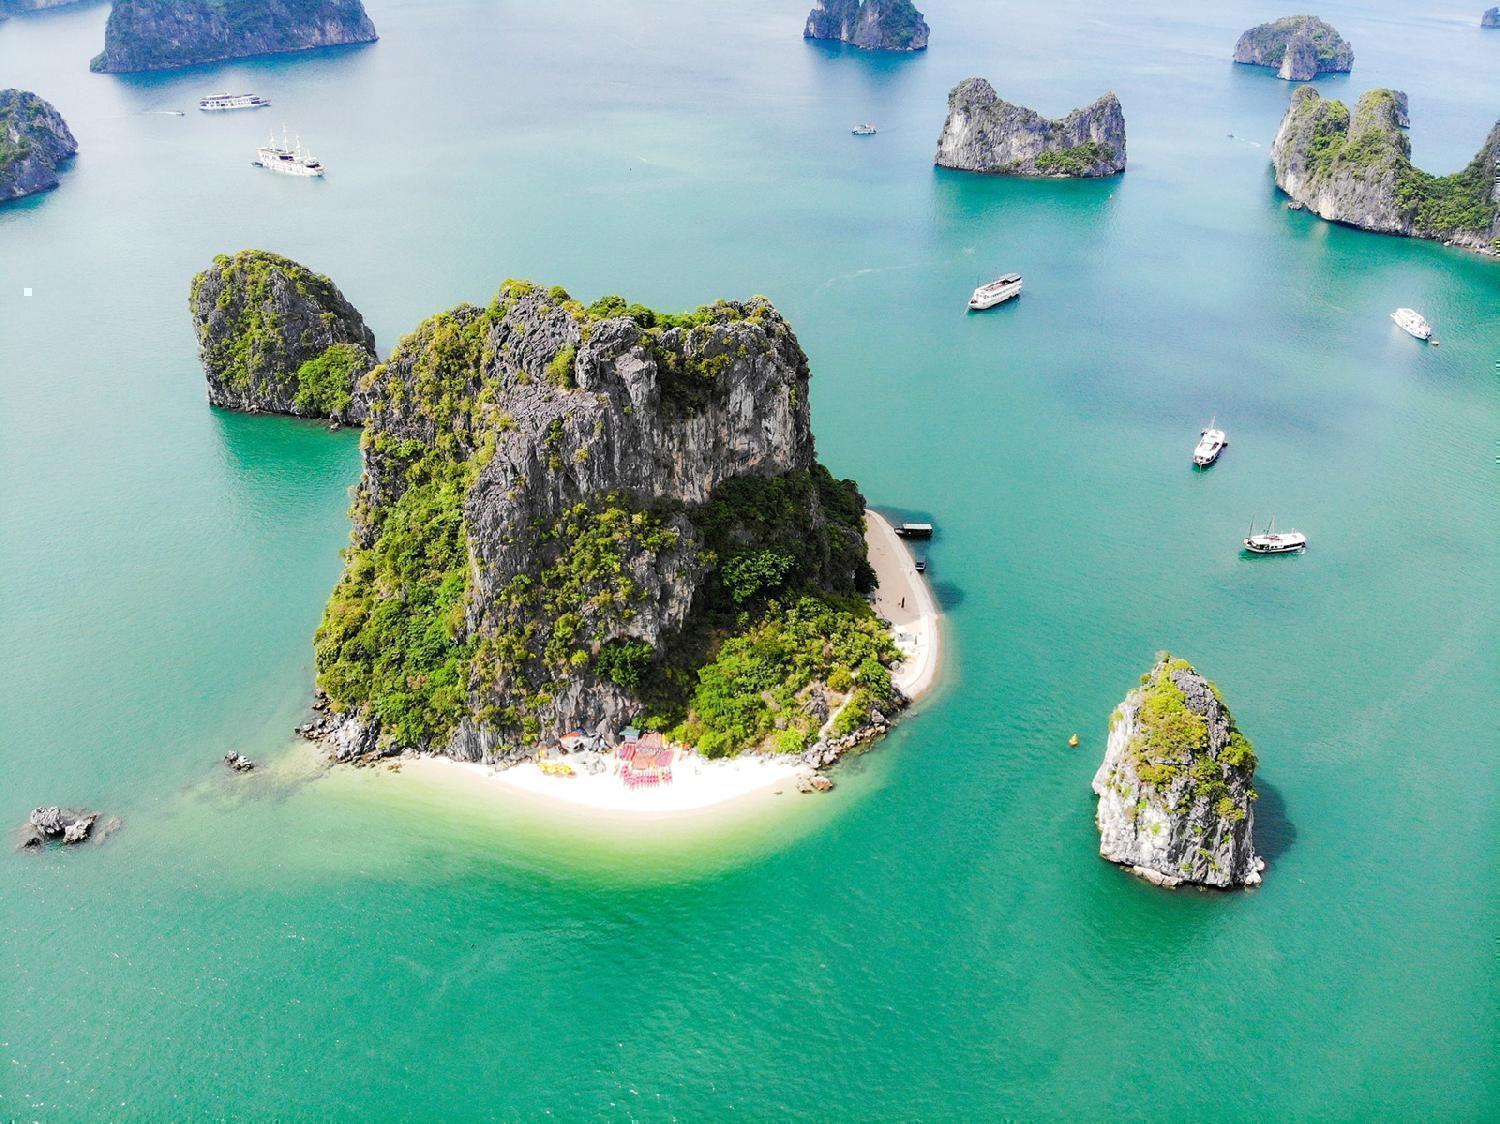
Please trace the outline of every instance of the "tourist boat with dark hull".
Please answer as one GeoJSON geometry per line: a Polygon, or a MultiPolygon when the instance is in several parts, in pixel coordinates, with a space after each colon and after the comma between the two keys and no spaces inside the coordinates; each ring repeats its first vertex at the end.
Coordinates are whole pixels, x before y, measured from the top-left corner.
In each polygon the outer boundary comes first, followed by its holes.
{"type": "Polygon", "coordinates": [[[1297,531],[1275,532],[1273,517],[1261,533],[1255,533],[1252,521],[1249,535],[1244,540],[1244,549],[1249,552],[1263,555],[1293,553],[1299,553],[1305,550],[1307,545],[1307,535],[1297,531]]]}
{"type": "Polygon", "coordinates": [[[933,538],[934,529],[932,523],[921,523],[905,522],[894,528],[897,536],[904,539],[917,539],[924,540],[933,538]]]}
{"type": "Polygon", "coordinates": [[[1023,285],[1022,276],[1018,273],[1008,273],[989,283],[976,288],[970,298],[969,305],[970,310],[985,310],[1012,299],[1020,295],[1023,285]]]}
{"type": "Polygon", "coordinates": [[[1216,418],[1211,420],[1210,426],[1200,431],[1200,439],[1195,448],[1193,455],[1194,464],[1199,467],[1208,467],[1215,463],[1224,448],[1228,443],[1225,432],[1215,427],[1216,418]]]}

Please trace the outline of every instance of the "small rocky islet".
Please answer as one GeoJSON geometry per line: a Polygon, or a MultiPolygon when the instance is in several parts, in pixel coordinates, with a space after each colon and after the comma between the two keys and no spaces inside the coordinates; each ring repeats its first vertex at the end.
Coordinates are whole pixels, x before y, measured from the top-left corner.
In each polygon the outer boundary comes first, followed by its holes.
{"type": "Polygon", "coordinates": [[[359,425],[368,410],[359,382],[376,364],[375,337],[359,313],[331,280],[286,257],[260,250],[245,250],[233,255],[221,255],[192,281],[189,304],[211,405],[251,412],[272,412],[359,425]]]}
{"type": "Polygon", "coordinates": [[[938,166],[988,174],[1072,178],[1090,178],[1117,175],[1126,169],[1125,122],[1120,102],[1112,92],[1058,120],[1047,119],[1030,109],[1003,101],[985,78],[964,79],[949,94],[947,116],[939,138],[935,162],[938,166]]]}
{"type": "Polygon", "coordinates": [[[1481,28],[1486,29],[1500,29],[1500,6],[1489,8],[1482,13],[1480,21],[1481,28]]]}
{"type": "Polygon", "coordinates": [[[863,535],[864,502],[854,482],[836,479],[817,461],[808,408],[809,362],[790,327],[768,300],[722,301],[683,315],[665,315],[611,296],[585,306],[561,290],[511,280],[486,308],[463,306],[427,319],[366,380],[369,408],[346,567],[316,635],[317,683],[327,706],[309,733],[328,740],[341,760],[424,750],[470,761],[519,762],[576,729],[611,738],[632,724],[662,730],[711,758],[752,751],[798,754],[817,764],[883,726],[903,703],[889,675],[900,654],[864,595],[875,586],[863,535]]]}
{"type": "Polygon", "coordinates": [[[0,203],[51,190],[59,185],[58,167],[78,152],[77,143],[62,116],[51,104],[34,93],[15,89],[0,90],[0,203]]]}
{"type": "Polygon", "coordinates": [[[170,69],[251,56],[294,52],[313,48],[373,42],[379,37],[360,0],[114,0],[106,26],[104,50],[89,64],[95,72],[128,73],[170,69]]]}
{"type": "Polygon", "coordinates": [[[1275,68],[1279,78],[1292,81],[1309,81],[1323,74],[1350,72],[1354,61],[1353,49],[1331,25],[1312,15],[1299,15],[1279,19],[1248,30],[1242,34],[1236,44],[1233,57],[1234,63],[1275,68]]]}
{"type": "Polygon", "coordinates": [[[1255,853],[1253,837],[1255,792],[1252,784],[1258,760],[1250,742],[1238,729],[1218,689],[1186,661],[1164,652],[1112,715],[1105,757],[1093,779],[1101,856],[1160,886],[1193,884],[1226,889],[1258,885],[1266,863],[1255,853]]]}
{"type": "Polygon", "coordinates": [[[922,14],[910,0],[819,0],[808,15],[803,38],[841,41],[865,50],[898,51],[920,51],[928,46],[929,28],[922,14]]]}
{"type": "Polygon", "coordinates": [[[1500,121],[1493,127],[1480,151],[1464,169],[1447,176],[1434,176],[1412,165],[1409,141],[1402,129],[1410,122],[1405,93],[1378,88],[1361,95],[1352,114],[1342,101],[1324,99],[1311,86],[1295,91],[1271,148],[1277,186],[1295,202],[1323,218],[1369,231],[1434,240],[1487,254],[1500,254],[1500,121]]]}

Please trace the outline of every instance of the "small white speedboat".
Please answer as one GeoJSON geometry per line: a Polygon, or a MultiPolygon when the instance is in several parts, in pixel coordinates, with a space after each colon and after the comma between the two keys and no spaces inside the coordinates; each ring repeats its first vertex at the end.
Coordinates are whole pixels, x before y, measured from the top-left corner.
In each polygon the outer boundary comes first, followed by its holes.
{"type": "Polygon", "coordinates": [[[1253,523],[1249,535],[1243,540],[1245,549],[1251,553],[1264,554],[1300,553],[1307,548],[1307,535],[1297,531],[1275,532],[1273,516],[1264,531],[1258,534],[1254,532],[1253,523]]]}
{"type": "Polygon", "coordinates": [[[1201,431],[1200,440],[1195,447],[1193,455],[1194,464],[1200,467],[1206,467],[1215,463],[1224,448],[1228,444],[1226,432],[1214,427],[1216,419],[1212,419],[1209,427],[1201,431]]]}
{"type": "Polygon", "coordinates": [[[974,290],[968,306],[972,310],[984,310],[995,306],[1020,295],[1023,286],[1022,277],[1019,273],[1008,273],[993,281],[974,290]]]}
{"type": "Polygon", "coordinates": [[[1433,330],[1428,321],[1421,315],[1411,308],[1399,308],[1391,314],[1391,319],[1401,328],[1409,334],[1420,340],[1427,341],[1431,339],[1433,330]]]}

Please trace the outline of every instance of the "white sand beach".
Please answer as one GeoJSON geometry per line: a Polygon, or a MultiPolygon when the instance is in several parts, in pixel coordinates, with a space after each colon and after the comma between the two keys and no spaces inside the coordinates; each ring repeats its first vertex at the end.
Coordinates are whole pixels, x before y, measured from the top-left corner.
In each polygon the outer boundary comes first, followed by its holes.
{"type": "MultiPolygon", "coordinates": [[[[617,762],[604,754],[604,768],[591,774],[581,763],[569,776],[546,772],[535,762],[500,768],[438,756],[402,758],[400,771],[438,783],[474,783],[491,787],[497,795],[605,817],[645,822],[688,817],[713,809],[721,811],[781,793],[795,795],[797,777],[810,771],[795,758],[748,756],[727,760],[711,760],[683,751],[672,763],[672,782],[661,786],[629,788],[623,783],[617,762]]],[[[890,624],[906,659],[894,669],[893,682],[909,699],[917,699],[934,684],[939,668],[940,642],[937,606],[924,577],[916,572],[912,555],[889,522],[877,512],[866,509],[868,557],[880,583],[874,607],[890,624]]]]}
{"type": "Polygon", "coordinates": [[[927,580],[915,570],[914,557],[888,520],[872,509],[866,509],[868,557],[880,583],[874,603],[877,613],[890,622],[898,645],[907,657],[894,671],[893,682],[910,699],[915,700],[931,688],[938,675],[941,643],[938,609],[927,580]]]}

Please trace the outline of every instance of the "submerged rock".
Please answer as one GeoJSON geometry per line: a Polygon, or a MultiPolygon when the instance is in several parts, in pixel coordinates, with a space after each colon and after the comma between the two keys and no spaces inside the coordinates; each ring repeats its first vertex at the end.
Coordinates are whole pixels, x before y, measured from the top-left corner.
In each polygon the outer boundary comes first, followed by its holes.
{"type": "Polygon", "coordinates": [[[613,745],[615,733],[648,716],[712,757],[747,749],[800,753],[817,736],[820,710],[835,696],[860,723],[897,706],[887,669],[900,655],[866,601],[852,595],[874,586],[863,539],[863,500],[852,481],[837,481],[818,463],[810,424],[807,358],[789,325],[765,298],[719,302],[682,315],[664,315],[610,296],[586,308],[563,291],[507,281],[487,310],[466,305],[428,319],[372,374],[352,546],[317,637],[318,680],[331,705],[306,731],[329,742],[339,758],[423,749],[475,761],[512,761],[572,731],[594,731],[613,745]],[[699,672],[731,653],[714,674],[715,694],[698,698],[699,672]],[[784,660],[767,653],[788,642],[804,645],[784,660]]]}
{"type": "Polygon", "coordinates": [[[360,0],[119,0],[115,0],[106,27],[104,50],[89,64],[95,72],[123,73],[168,69],[249,56],[294,52],[310,48],[376,41],[376,31],[360,0]]]}
{"type": "Polygon", "coordinates": [[[1112,717],[1106,755],[1094,779],[1101,855],[1158,884],[1169,886],[1190,883],[1226,888],[1259,884],[1264,863],[1254,852],[1252,781],[1257,762],[1251,744],[1238,730],[1217,689],[1186,661],[1163,654],[1138,689],[1132,690],[1112,717]]]}
{"type": "Polygon", "coordinates": [[[843,41],[866,50],[916,51],[928,46],[929,29],[922,14],[910,0],[818,0],[808,17],[804,32],[805,38],[843,41]]]}
{"type": "Polygon", "coordinates": [[[347,423],[362,423],[367,404],[358,382],[375,364],[375,338],[361,316],[330,280],[289,259],[265,251],[245,250],[231,256],[218,255],[212,267],[192,279],[190,306],[211,404],[227,408],[325,418],[347,423]]]}
{"type": "Polygon", "coordinates": [[[1352,68],[1354,57],[1352,48],[1332,26],[1311,15],[1300,15],[1280,19],[1246,30],[1237,41],[1233,59],[1234,63],[1277,68],[1279,78],[1296,81],[1311,80],[1324,73],[1348,73],[1352,68]]]}
{"type": "Polygon", "coordinates": [[[14,89],[0,90],[0,203],[49,190],[58,186],[57,166],[77,153],[77,143],[63,118],[51,104],[33,93],[14,89]]]}
{"type": "Polygon", "coordinates": [[[224,755],[223,761],[227,767],[236,772],[246,772],[251,771],[255,768],[254,761],[235,751],[230,751],[224,755]]]}
{"type": "Polygon", "coordinates": [[[969,78],[957,85],[949,95],[947,117],[939,139],[935,163],[943,167],[993,174],[1060,177],[1098,177],[1118,174],[1126,168],[1125,122],[1120,104],[1113,92],[1059,120],[1046,119],[1030,109],[1003,101],[984,78],[969,78]]]}
{"type": "Polygon", "coordinates": [[[1305,86],[1295,92],[1270,150],[1278,188],[1323,218],[1372,231],[1437,240],[1489,254],[1500,252],[1500,121],[1495,125],[1475,159],[1460,172],[1438,178],[1414,167],[1410,159],[1410,143],[1402,128],[1407,119],[1405,95],[1398,91],[1377,88],[1361,96],[1352,115],[1342,101],[1323,99],[1314,89],[1305,86]]]}

